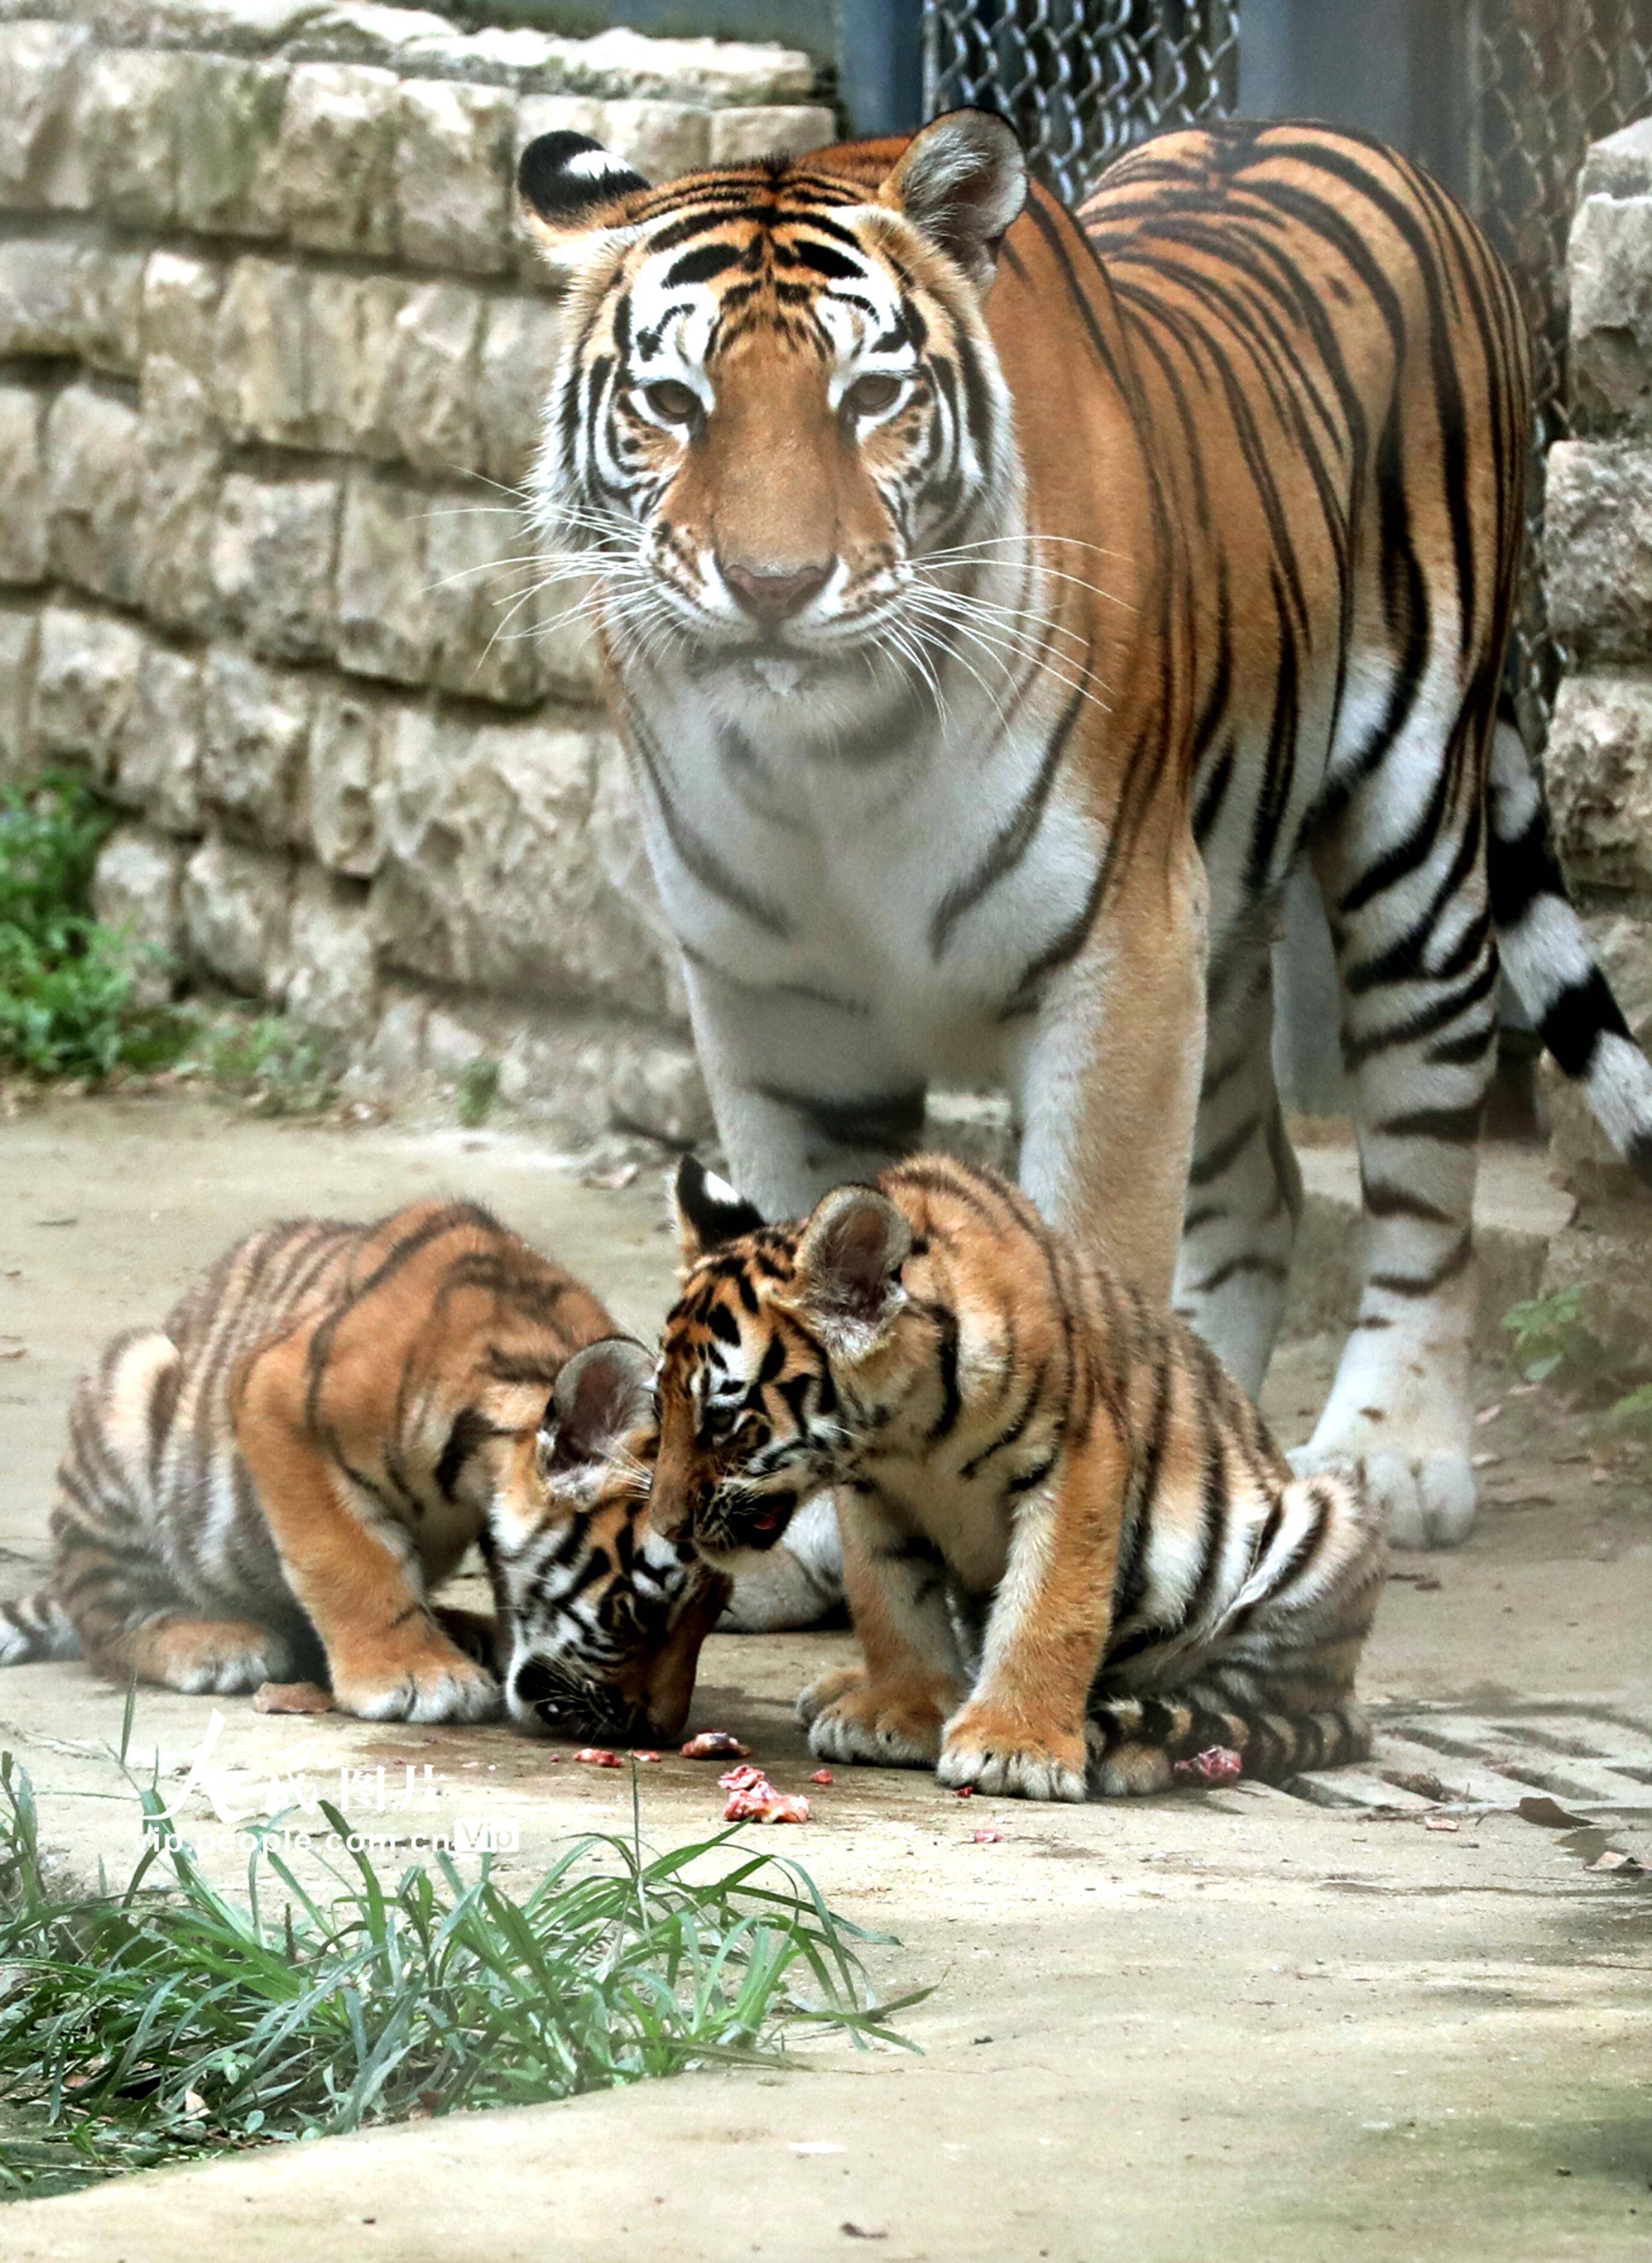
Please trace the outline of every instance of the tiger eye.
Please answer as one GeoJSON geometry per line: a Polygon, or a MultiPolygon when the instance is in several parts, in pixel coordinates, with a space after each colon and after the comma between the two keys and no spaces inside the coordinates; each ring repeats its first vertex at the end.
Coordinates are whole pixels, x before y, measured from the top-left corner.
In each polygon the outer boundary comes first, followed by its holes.
{"type": "Polygon", "coordinates": [[[660,380],[644,388],[643,397],[654,414],[673,424],[690,423],[701,408],[698,397],[690,387],[676,380],[660,380]]]}
{"type": "Polygon", "coordinates": [[[844,405],[851,415],[860,417],[879,414],[893,406],[903,388],[903,380],[886,374],[869,374],[859,379],[848,388],[844,397],[844,405]]]}

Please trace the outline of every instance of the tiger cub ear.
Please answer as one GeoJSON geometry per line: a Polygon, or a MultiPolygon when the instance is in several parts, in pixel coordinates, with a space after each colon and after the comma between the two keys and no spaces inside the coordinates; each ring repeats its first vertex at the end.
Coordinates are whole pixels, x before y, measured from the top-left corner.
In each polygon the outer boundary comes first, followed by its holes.
{"type": "Polygon", "coordinates": [[[898,1273],[912,1247],[912,1227],[895,1205],[873,1189],[847,1185],[822,1197],[805,1226],[795,1259],[795,1285],[784,1299],[807,1317],[833,1352],[858,1358],[872,1349],[906,1298],[898,1273]]]}
{"type": "Polygon", "coordinates": [[[545,1474],[603,1459],[647,1419],[651,1406],[655,1359],[646,1347],[632,1339],[614,1336],[588,1344],[563,1364],[545,1413],[538,1438],[540,1465],[545,1474]]]}
{"type": "Polygon", "coordinates": [[[703,1255],[760,1228],[764,1222],[757,1208],[724,1179],[708,1171],[691,1153],[681,1158],[674,1182],[675,1204],[682,1263],[691,1269],[703,1255]]]}
{"type": "Polygon", "coordinates": [[[877,204],[899,213],[963,270],[978,293],[985,295],[992,282],[999,242],[1025,204],[1028,183],[1026,156],[1012,127],[1001,118],[980,109],[961,109],[942,115],[916,134],[878,192],[877,204]]]}
{"type": "Polygon", "coordinates": [[[599,234],[625,226],[627,201],[650,186],[638,172],[588,137],[567,131],[543,134],[526,145],[517,163],[517,185],[524,218],[543,247],[560,262],[586,250],[599,234]]]}

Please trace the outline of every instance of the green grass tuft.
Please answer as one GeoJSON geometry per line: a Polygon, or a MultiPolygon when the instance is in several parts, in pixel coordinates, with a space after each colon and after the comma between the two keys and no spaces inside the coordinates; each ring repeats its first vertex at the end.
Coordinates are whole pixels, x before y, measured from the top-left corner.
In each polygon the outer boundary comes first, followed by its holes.
{"type": "Polygon", "coordinates": [[[386,1881],[366,1854],[343,1852],[350,1827],[336,1808],[323,1809],[345,1863],[320,1892],[303,1885],[275,1843],[258,1842],[242,1899],[212,1886],[187,1851],[165,1848],[166,1823],[154,1791],[141,1791],[148,1845],[121,1891],[67,1892],[47,1878],[27,1773],[0,1755],[0,2193],[36,2194],[218,2149],[299,2139],[421,2115],[542,2101],[723,2062],[784,2061],[788,2038],[806,2028],[900,2044],[891,2021],[920,1997],[874,2002],[855,1944],[874,1939],[829,1910],[808,1874],[790,1861],[732,1846],[737,1831],[655,1855],[633,1839],[595,1833],[572,1843],[524,1899],[514,1899],[483,1867],[468,1881],[445,1856],[386,1881]],[[724,1848],[728,1859],[703,1881],[689,1873],[724,1848]]]}

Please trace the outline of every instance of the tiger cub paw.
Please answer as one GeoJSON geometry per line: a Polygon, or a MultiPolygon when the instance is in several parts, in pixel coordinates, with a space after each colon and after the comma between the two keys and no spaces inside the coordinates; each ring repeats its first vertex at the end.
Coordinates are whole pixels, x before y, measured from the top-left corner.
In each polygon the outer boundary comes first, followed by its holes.
{"type": "Polygon", "coordinates": [[[940,1782],[956,1790],[969,1787],[984,1793],[1048,1801],[1081,1802],[1086,1797],[1086,1747],[1083,1734],[1040,1732],[1006,1708],[971,1700],[948,1722],[936,1773],[940,1782]]]}
{"type": "MultiPolygon", "coordinates": [[[[237,1694],[256,1690],[263,1681],[290,1680],[296,1667],[293,1646],[276,1631],[252,1623],[180,1620],[161,1621],[144,1630],[141,1643],[134,1646],[140,1674],[182,1694],[237,1694]]],[[[112,1680],[126,1678],[117,1667],[109,1667],[112,1680]]]]}
{"type": "Polygon", "coordinates": [[[810,1716],[809,1741],[812,1753],[821,1760],[905,1767],[933,1766],[940,1748],[944,1708],[932,1693],[920,1686],[870,1683],[861,1668],[848,1674],[830,1675],[805,1693],[799,1708],[829,1690],[810,1716]]]}
{"type": "Polygon", "coordinates": [[[331,1677],[337,1709],[360,1718],[425,1723],[481,1721],[496,1717],[502,1709],[502,1693],[495,1676],[432,1630],[430,1641],[417,1652],[352,1661],[349,1667],[335,1660],[331,1677]]]}

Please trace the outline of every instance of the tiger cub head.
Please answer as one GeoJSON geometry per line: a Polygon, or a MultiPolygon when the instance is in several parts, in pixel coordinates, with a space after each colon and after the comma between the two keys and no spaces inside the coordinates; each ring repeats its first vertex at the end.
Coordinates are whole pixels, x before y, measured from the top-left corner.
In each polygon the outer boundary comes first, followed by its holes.
{"type": "Polygon", "coordinates": [[[730,1569],[741,1554],[774,1546],[799,1503],[824,1486],[854,1480],[858,1442],[903,1404],[933,1347],[933,1325],[907,1298],[900,1268],[913,1252],[913,1231],[898,1209],[871,1187],[846,1186],[824,1197],[806,1221],[765,1227],[755,1208],[687,1156],[677,1174],[676,1203],[684,1265],[681,1298],[667,1320],[657,1390],[660,1436],[650,1505],[655,1529],[675,1539],[689,1536],[711,1561],[730,1569]]]}
{"type": "Polygon", "coordinates": [[[568,321],[530,489],[530,509],[546,542],[610,577],[603,626],[618,652],[677,653],[703,687],[741,712],[810,685],[847,701],[870,675],[898,683],[902,651],[942,630],[956,569],[966,583],[1021,488],[1010,396],[984,321],[999,241],[1027,197],[1027,163],[1013,132],[1000,119],[966,109],[935,120],[879,170],[779,158],[698,173],[659,188],[582,135],[552,133],[528,145],[517,175],[524,215],[554,266],[571,278],[568,321]]]}
{"type": "Polygon", "coordinates": [[[509,1717],[521,1727],[543,1734],[577,1732],[624,1741],[669,1740],[677,1737],[689,1710],[701,1646],[727,1600],[728,1581],[696,1557],[686,1539],[673,1540],[653,1529],[647,1514],[650,1471],[657,1438],[652,1418],[653,1357],[640,1343],[611,1337],[586,1347],[564,1364],[538,1431],[513,1440],[492,1503],[486,1547],[500,1627],[501,1669],[509,1717]]]}

